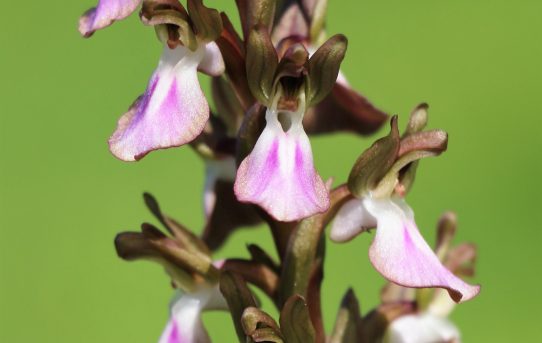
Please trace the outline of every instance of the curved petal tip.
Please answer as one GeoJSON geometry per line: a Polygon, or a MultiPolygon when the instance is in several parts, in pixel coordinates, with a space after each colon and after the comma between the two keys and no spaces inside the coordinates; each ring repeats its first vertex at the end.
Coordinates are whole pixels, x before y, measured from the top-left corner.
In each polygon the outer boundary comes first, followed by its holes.
{"type": "Polygon", "coordinates": [[[141,0],[99,0],[98,5],[97,6],[86,11],[79,19],[79,31],[83,37],[90,37],[95,31],[106,27],[110,25],[115,21],[123,19],[127,17],[136,10],[141,2],[141,0]]]}
{"type": "Polygon", "coordinates": [[[445,288],[455,302],[461,302],[469,300],[476,296],[480,290],[480,286],[467,284],[445,268],[421,235],[416,226],[411,209],[400,199],[389,199],[381,200],[365,199],[364,204],[369,212],[376,218],[378,223],[375,238],[370,248],[369,255],[372,264],[386,279],[402,286],[417,288],[445,288]]]}

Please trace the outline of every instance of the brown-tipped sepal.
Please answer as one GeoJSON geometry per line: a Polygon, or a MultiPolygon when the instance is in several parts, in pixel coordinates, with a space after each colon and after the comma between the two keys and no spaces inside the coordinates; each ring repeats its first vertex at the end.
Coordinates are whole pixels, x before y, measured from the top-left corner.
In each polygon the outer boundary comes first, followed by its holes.
{"type": "Polygon", "coordinates": [[[397,123],[398,118],[395,115],[391,120],[391,129],[388,135],[378,140],[359,157],[350,173],[348,181],[348,187],[352,194],[359,198],[375,188],[388,172],[395,162],[400,148],[400,138],[397,123]]]}
{"type": "Polygon", "coordinates": [[[329,94],[336,82],[339,72],[340,65],[345,56],[347,45],[347,39],[344,35],[338,34],[328,39],[310,58],[308,64],[308,69],[309,77],[307,87],[307,103],[311,105],[316,104],[322,100],[329,94]]]}
{"type": "Polygon", "coordinates": [[[249,32],[254,26],[259,25],[263,26],[269,32],[273,24],[276,7],[276,0],[261,0],[257,1],[251,0],[236,0],[237,5],[241,21],[242,30],[245,38],[249,37],[249,32]]]}
{"type": "Polygon", "coordinates": [[[273,85],[278,62],[277,54],[265,27],[260,25],[255,27],[250,31],[247,44],[246,63],[247,78],[249,87],[254,97],[262,103],[266,105],[270,103],[273,92],[273,85]]]}
{"type": "Polygon", "coordinates": [[[208,8],[204,6],[201,0],[188,0],[187,3],[188,10],[193,27],[196,35],[200,41],[205,42],[215,41],[221,34],[223,26],[220,14],[217,10],[208,8]]]}

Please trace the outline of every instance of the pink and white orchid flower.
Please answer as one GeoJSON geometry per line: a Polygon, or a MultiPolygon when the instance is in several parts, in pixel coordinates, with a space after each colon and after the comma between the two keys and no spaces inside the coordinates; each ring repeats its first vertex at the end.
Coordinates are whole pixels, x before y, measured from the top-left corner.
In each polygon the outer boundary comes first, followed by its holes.
{"type": "Polygon", "coordinates": [[[160,338],[159,343],[209,343],[210,339],[203,325],[201,316],[203,311],[208,310],[226,310],[228,307],[224,299],[217,286],[211,288],[207,287],[192,293],[185,293],[178,291],[173,300],[170,307],[170,319],[160,338]]]}
{"type": "Polygon", "coordinates": [[[145,92],[120,119],[116,130],[109,140],[110,151],[118,158],[125,161],[133,161],[138,160],[153,150],[179,146],[186,144],[196,138],[204,128],[209,116],[209,106],[199,84],[197,73],[198,69],[212,75],[220,75],[224,70],[224,64],[219,49],[213,41],[204,45],[199,46],[195,52],[181,45],[171,49],[165,44],[162,56],[156,70],[152,76],[145,92]]]}
{"type": "Polygon", "coordinates": [[[438,258],[420,234],[414,219],[414,213],[402,198],[394,196],[379,198],[369,195],[361,199],[354,198],[343,205],[339,211],[333,224],[330,236],[332,240],[339,242],[347,241],[367,229],[376,227],[376,234],[369,251],[370,260],[374,267],[387,279],[402,286],[415,288],[436,287],[447,289],[454,301],[465,301],[471,299],[479,293],[480,287],[467,284],[443,266],[438,258]]]}
{"type": "MultiPolygon", "coordinates": [[[[175,147],[191,142],[202,132],[209,117],[209,106],[200,86],[197,74],[198,70],[212,76],[219,76],[224,72],[225,68],[221,53],[215,42],[197,38],[191,49],[181,44],[171,44],[165,25],[157,24],[158,35],[164,46],[162,55],[157,68],[151,77],[146,90],[132,105],[128,111],[119,119],[117,128],[109,140],[110,151],[118,158],[124,161],[137,161],[153,150],[175,147]]],[[[114,21],[122,19],[134,12],[140,4],[142,0],[100,0],[97,6],[86,12],[80,19],[79,30],[83,36],[89,37],[97,30],[111,25],[114,21]]]]}
{"type": "Polygon", "coordinates": [[[282,111],[277,108],[277,104],[280,94],[276,97],[272,104],[265,112],[266,125],[251,153],[244,159],[238,169],[234,187],[236,196],[240,201],[258,204],[277,220],[284,221],[292,221],[301,219],[327,210],[329,206],[329,196],[325,184],[314,168],[312,152],[309,139],[303,128],[302,121],[305,110],[305,97],[303,93],[299,97],[299,104],[296,112],[282,111]]]}

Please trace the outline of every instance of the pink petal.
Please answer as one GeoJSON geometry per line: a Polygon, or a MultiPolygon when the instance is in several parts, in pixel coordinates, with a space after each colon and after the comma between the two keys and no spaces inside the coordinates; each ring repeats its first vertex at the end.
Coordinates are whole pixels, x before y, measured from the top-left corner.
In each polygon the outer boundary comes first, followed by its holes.
{"type": "Polygon", "coordinates": [[[340,209],[335,217],[330,233],[330,238],[336,242],[345,242],[350,240],[367,229],[376,227],[376,220],[365,208],[361,199],[354,198],[346,202],[340,209]]]}
{"type": "Polygon", "coordinates": [[[467,284],[457,277],[443,266],[437,257],[418,231],[412,210],[400,199],[378,199],[366,198],[363,202],[367,209],[377,220],[377,228],[375,237],[369,252],[371,262],[380,273],[389,280],[402,286],[419,288],[430,287],[446,288],[453,300],[457,302],[469,300],[479,293],[480,287],[467,284]]]}
{"type": "Polygon", "coordinates": [[[225,65],[220,50],[215,42],[210,42],[205,45],[205,54],[203,59],[200,63],[198,67],[199,71],[211,76],[219,76],[223,74],[225,70],[225,65]]]}
{"type": "Polygon", "coordinates": [[[99,0],[98,4],[95,8],[91,8],[80,17],[79,24],[79,32],[85,37],[91,36],[96,30],[104,28],[110,25],[115,21],[124,19],[136,10],[141,2],[141,0],[99,0]]]}
{"type": "Polygon", "coordinates": [[[150,81],[146,91],[119,120],[118,125],[109,142],[111,152],[120,159],[126,161],[132,161],[139,160],[151,151],[161,149],[180,146],[193,140],[201,133],[209,117],[209,107],[199,84],[197,73],[197,66],[203,57],[203,49],[192,52],[180,46],[173,49],[165,48],[160,62],[150,81]]]}
{"type": "Polygon", "coordinates": [[[314,168],[310,142],[301,125],[301,121],[292,123],[290,128],[284,132],[278,119],[276,111],[268,110],[266,116],[267,123],[253,150],[245,159],[239,167],[234,187],[236,196],[240,201],[258,204],[277,220],[284,221],[292,221],[301,219],[327,210],[329,206],[329,196],[324,183],[314,168]]]}

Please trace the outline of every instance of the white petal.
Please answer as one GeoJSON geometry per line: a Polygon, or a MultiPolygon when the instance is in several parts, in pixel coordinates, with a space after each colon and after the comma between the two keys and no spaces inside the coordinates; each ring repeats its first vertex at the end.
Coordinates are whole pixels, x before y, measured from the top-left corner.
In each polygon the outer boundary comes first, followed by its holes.
{"type": "Polygon", "coordinates": [[[198,67],[199,70],[204,73],[211,76],[219,76],[223,74],[225,70],[225,65],[220,50],[215,42],[210,42],[205,45],[205,54],[203,58],[198,67]]]}
{"type": "Polygon", "coordinates": [[[334,241],[339,242],[345,242],[350,240],[368,228],[372,228],[376,227],[376,220],[366,209],[361,199],[354,198],[348,201],[341,207],[336,216],[333,223],[330,234],[330,238],[334,241]]]}
{"type": "Polygon", "coordinates": [[[426,314],[416,314],[403,316],[393,321],[388,329],[386,342],[390,343],[442,343],[447,342],[460,343],[460,334],[457,328],[448,320],[425,313],[426,314]]]}
{"type": "Polygon", "coordinates": [[[209,309],[227,309],[227,305],[217,286],[210,288],[205,288],[193,293],[184,293],[178,292],[171,304],[171,317],[158,343],[210,343],[209,337],[203,325],[201,315],[202,311],[209,309]]]}

